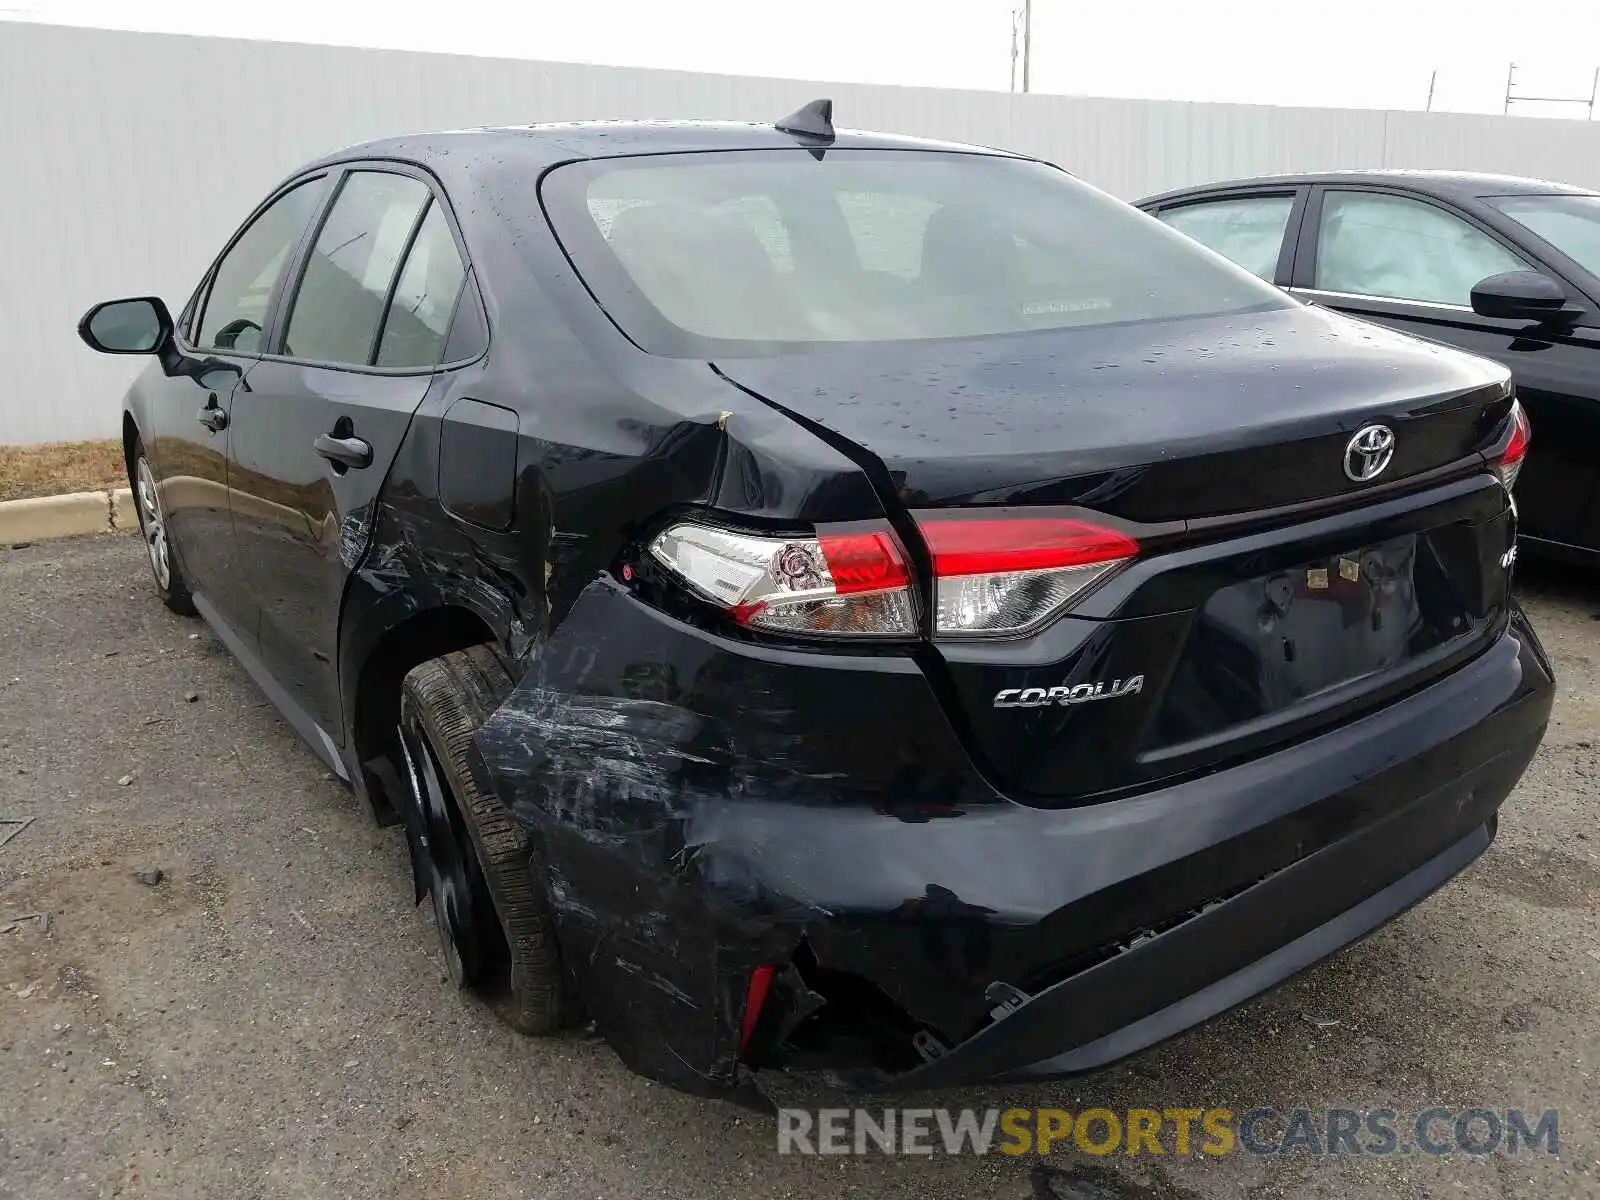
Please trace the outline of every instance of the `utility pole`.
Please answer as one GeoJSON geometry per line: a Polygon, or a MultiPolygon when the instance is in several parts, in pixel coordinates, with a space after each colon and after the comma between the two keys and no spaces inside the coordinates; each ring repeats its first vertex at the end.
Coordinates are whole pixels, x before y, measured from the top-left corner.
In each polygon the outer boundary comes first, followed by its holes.
{"type": "Polygon", "coordinates": [[[1030,91],[1031,68],[1031,20],[1032,0],[1023,0],[1023,39],[1022,62],[1022,90],[1025,94],[1030,91]]]}
{"type": "Polygon", "coordinates": [[[1017,89],[1017,71],[1019,52],[1019,12],[1014,6],[1011,10],[1011,44],[1010,67],[1010,92],[1014,94],[1017,89]]]}
{"type": "Polygon", "coordinates": [[[1431,73],[1426,105],[1424,110],[1431,113],[1431,107],[1434,94],[1437,75],[1437,68],[1431,73]]]}

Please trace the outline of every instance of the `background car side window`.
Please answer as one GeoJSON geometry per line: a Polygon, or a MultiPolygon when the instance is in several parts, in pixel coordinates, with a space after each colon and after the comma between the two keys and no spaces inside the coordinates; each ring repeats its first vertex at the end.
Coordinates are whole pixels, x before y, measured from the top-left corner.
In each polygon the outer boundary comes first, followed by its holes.
{"type": "Polygon", "coordinates": [[[430,208],[408,254],[383,324],[376,364],[387,367],[432,367],[441,360],[465,271],[444,212],[436,202],[430,208]]]}
{"type": "Polygon", "coordinates": [[[200,349],[259,353],[262,332],[273,289],[294,245],[298,242],[320,199],[324,180],[320,178],[303,183],[287,191],[256,217],[217,265],[193,343],[200,349]]]}
{"type": "Polygon", "coordinates": [[[1231,199],[1185,205],[1160,211],[1157,215],[1160,220],[1269,282],[1274,278],[1288,221],[1294,206],[1293,196],[1266,196],[1231,199]]]}
{"type": "Polygon", "coordinates": [[[318,362],[363,365],[370,364],[389,290],[407,243],[430,196],[429,188],[413,177],[383,172],[354,172],[346,178],[315,242],[293,302],[282,352],[291,357],[318,362]]]}
{"type": "Polygon", "coordinates": [[[1329,190],[1323,199],[1313,287],[1328,291],[1470,307],[1471,288],[1489,275],[1526,268],[1516,255],[1462,219],[1431,204],[1402,196],[1329,190]]]}

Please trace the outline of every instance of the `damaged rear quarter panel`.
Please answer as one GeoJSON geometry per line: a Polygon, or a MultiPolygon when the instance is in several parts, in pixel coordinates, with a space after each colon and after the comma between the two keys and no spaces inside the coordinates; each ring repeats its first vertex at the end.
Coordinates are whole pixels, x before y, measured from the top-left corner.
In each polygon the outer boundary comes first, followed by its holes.
{"type": "MultiPolygon", "coordinates": [[[[807,820],[825,810],[856,809],[888,823],[994,799],[972,776],[917,665],[906,654],[817,654],[729,643],[654,611],[613,580],[597,580],[584,589],[561,626],[532,655],[524,678],[478,733],[476,744],[497,791],[534,838],[567,961],[600,1028],[631,1067],[697,1090],[736,1083],[744,987],[755,964],[786,962],[801,937],[835,914],[826,907],[829,868],[809,852],[807,820]],[[871,712],[873,737],[859,736],[871,712]]],[[[905,881],[887,875],[861,888],[864,910],[892,912],[903,902],[905,881]]]]}

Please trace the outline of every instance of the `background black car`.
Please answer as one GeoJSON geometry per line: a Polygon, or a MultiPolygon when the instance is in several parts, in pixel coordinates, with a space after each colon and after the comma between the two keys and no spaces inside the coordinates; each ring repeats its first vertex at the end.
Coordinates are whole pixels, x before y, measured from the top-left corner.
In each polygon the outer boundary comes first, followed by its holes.
{"type": "Polygon", "coordinates": [[[1533,447],[1517,485],[1522,540],[1541,551],[1600,563],[1600,194],[1564,184],[1508,176],[1434,171],[1373,171],[1266,177],[1174,191],[1140,200],[1139,207],[1259,275],[1308,300],[1493,358],[1509,367],[1533,428],[1533,447]]]}

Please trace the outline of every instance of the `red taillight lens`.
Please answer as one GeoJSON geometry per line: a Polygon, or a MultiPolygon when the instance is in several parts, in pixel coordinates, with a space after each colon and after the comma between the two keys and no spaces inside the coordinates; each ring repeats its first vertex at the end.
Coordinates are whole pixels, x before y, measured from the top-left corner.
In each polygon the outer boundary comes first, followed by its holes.
{"type": "MultiPolygon", "coordinates": [[[[738,623],[766,631],[840,637],[914,637],[919,632],[911,571],[899,542],[886,524],[825,528],[810,536],[766,536],[687,521],[669,526],[650,543],[650,555],[704,598],[724,608],[738,623]]],[[[1139,552],[1138,541],[1110,527],[1075,518],[1040,516],[1026,510],[993,509],[973,515],[941,512],[915,514],[930,554],[934,573],[935,635],[946,638],[989,638],[1025,635],[1041,627],[1139,552]]]]}
{"type": "Polygon", "coordinates": [[[842,595],[908,587],[910,583],[910,573],[896,543],[886,532],[874,531],[862,533],[819,533],[817,540],[837,593],[842,595]]]}
{"type": "Polygon", "coordinates": [[[936,635],[949,638],[1017,636],[1041,627],[1098,582],[1138,554],[1138,541],[1116,530],[1084,520],[992,510],[980,516],[918,514],[917,520],[932,557],[936,583],[936,635]]]}
{"type": "Polygon", "coordinates": [[[776,968],[771,965],[759,965],[752,971],[748,985],[741,1029],[740,1052],[744,1052],[747,1048],[770,990],[776,968]]]}
{"type": "Polygon", "coordinates": [[[726,609],[739,623],[767,631],[843,637],[914,637],[917,632],[916,609],[912,598],[910,571],[896,540],[886,527],[825,531],[815,536],[775,537],[743,533],[692,522],[680,522],[663,531],[651,542],[651,555],[704,597],[726,609]]]}
{"type": "Polygon", "coordinates": [[[1506,449],[1496,465],[1496,470],[1508,492],[1512,489],[1518,477],[1531,440],[1531,424],[1519,401],[1514,400],[1512,410],[1512,435],[1506,449]]]}

